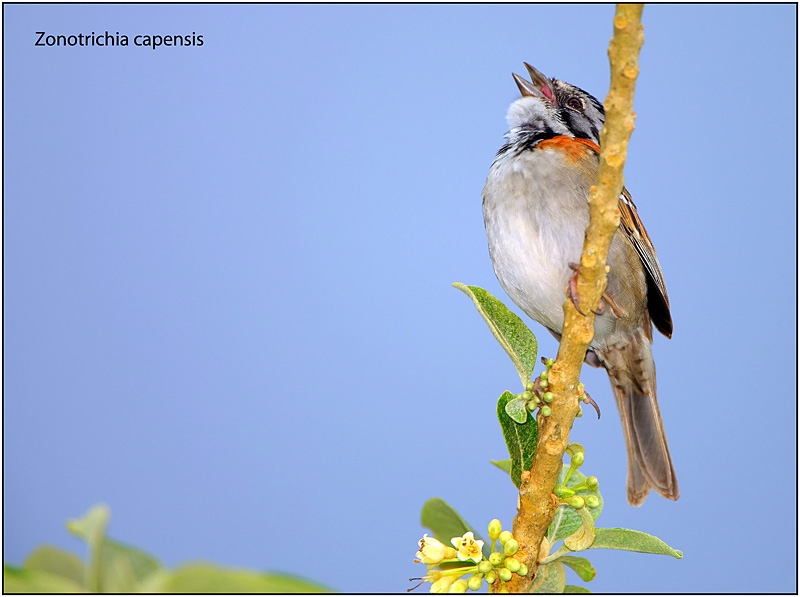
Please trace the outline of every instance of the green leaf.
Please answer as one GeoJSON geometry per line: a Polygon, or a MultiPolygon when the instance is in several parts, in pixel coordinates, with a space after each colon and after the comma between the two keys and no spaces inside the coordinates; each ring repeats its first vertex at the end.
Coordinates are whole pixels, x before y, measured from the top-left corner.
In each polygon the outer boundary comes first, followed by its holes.
{"type": "Polygon", "coordinates": [[[86,590],[81,583],[77,583],[73,579],[43,570],[26,570],[3,564],[3,593],[86,593],[86,590]]]}
{"type": "Polygon", "coordinates": [[[681,551],[674,549],[658,538],[643,532],[628,529],[614,528],[597,528],[595,534],[595,540],[591,547],[593,549],[612,549],[671,556],[681,560],[683,556],[681,551]]]}
{"type": "Polygon", "coordinates": [[[568,556],[562,556],[557,560],[572,569],[582,580],[587,582],[593,580],[596,575],[596,571],[590,561],[584,557],[568,556]]]}
{"type": "Polygon", "coordinates": [[[519,424],[523,424],[528,420],[529,414],[526,405],[526,400],[516,397],[507,402],[505,406],[505,412],[513,421],[519,424]]]}
{"type": "Polygon", "coordinates": [[[564,593],[572,593],[591,594],[591,591],[585,587],[573,585],[565,585],[564,593]]]}
{"type": "Polygon", "coordinates": [[[160,563],[151,555],[134,547],[106,538],[101,548],[101,583],[104,591],[111,592],[136,592],[140,590],[139,585],[161,568],[160,563]]]}
{"type": "Polygon", "coordinates": [[[573,551],[582,551],[590,548],[594,541],[595,535],[594,519],[590,513],[589,508],[585,506],[577,510],[581,518],[582,523],[578,530],[570,536],[564,538],[564,545],[569,549],[573,551]]]}
{"type": "Polygon", "coordinates": [[[563,593],[566,585],[566,575],[564,567],[560,562],[554,562],[539,567],[534,581],[531,587],[531,593],[563,593]]]}
{"type": "Polygon", "coordinates": [[[26,559],[23,565],[24,570],[33,572],[42,571],[74,581],[78,586],[82,586],[85,578],[85,572],[83,563],[79,557],[74,554],[50,545],[42,545],[34,550],[26,559]]]}
{"type": "Polygon", "coordinates": [[[283,574],[254,572],[242,569],[216,567],[211,564],[198,563],[180,567],[166,577],[161,586],[161,591],[168,593],[330,593],[331,588],[294,576],[283,574]]]}
{"type": "Polygon", "coordinates": [[[459,514],[446,502],[440,498],[431,498],[425,502],[422,509],[421,516],[421,525],[430,529],[436,539],[449,546],[452,538],[461,536],[466,532],[472,530],[459,514]]]}
{"type": "Polygon", "coordinates": [[[103,592],[124,593],[140,592],[142,583],[147,579],[151,579],[155,573],[161,569],[159,562],[152,556],[136,548],[105,537],[100,547],[99,566],[99,581],[103,592]]]}
{"type": "Polygon", "coordinates": [[[497,414],[506,444],[508,448],[511,462],[511,479],[517,488],[520,488],[522,471],[530,470],[538,438],[538,426],[535,419],[531,417],[523,424],[516,423],[508,414],[506,410],[507,404],[515,399],[515,395],[506,390],[498,399],[497,414]]]}
{"type": "Polygon", "coordinates": [[[490,460],[490,463],[494,465],[498,468],[509,474],[510,474],[511,470],[511,459],[499,460],[501,461],[490,460]]]}
{"type": "Polygon", "coordinates": [[[512,312],[498,299],[482,288],[475,286],[468,286],[458,282],[452,285],[465,293],[472,301],[495,337],[511,359],[524,387],[531,378],[537,357],[538,345],[534,335],[517,315],[512,312]]]}
{"type": "MultiPolygon", "coordinates": [[[[446,545],[451,546],[451,539],[462,535],[468,531],[472,531],[476,539],[482,539],[479,533],[469,526],[459,514],[446,502],[440,498],[430,498],[423,506],[421,514],[421,524],[432,532],[435,538],[446,545]]],[[[490,546],[485,540],[483,550],[484,556],[488,558],[490,546]]]]}
{"type": "Polygon", "coordinates": [[[110,517],[110,511],[107,505],[100,504],[92,507],[81,519],[75,519],[67,521],[67,529],[74,535],[87,541],[89,548],[89,562],[86,568],[86,579],[84,583],[89,592],[102,592],[101,575],[101,551],[105,533],[110,517]]]}
{"type": "MultiPolygon", "coordinates": [[[[582,524],[581,516],[575,509],[567,505],[561,505],[558,510],[548,530],[547,536],[551,545],[564,538],[576,532],[582,524]]],[[[604,502],[599,490],[591,491],[581,488],[574,493],[585,498],[590,495],[596,496],[599,502],[598,506],[594,508],[589,508],[589,512],[595,521],[602,512],[604,502]]],[[[566,484],[567,488],[573,488],[584,482],[587,477],[579,470],[575,470],[566,484]]],[[[560,474],[558,484],[562,484],[569,467],[565,463],[560,474]]]]}

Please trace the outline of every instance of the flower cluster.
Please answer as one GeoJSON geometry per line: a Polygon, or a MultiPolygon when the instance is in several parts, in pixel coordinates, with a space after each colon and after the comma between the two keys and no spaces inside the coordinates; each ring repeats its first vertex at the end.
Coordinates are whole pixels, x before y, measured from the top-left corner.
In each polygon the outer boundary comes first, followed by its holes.
{"type": "Polygon", "coordinates": [[[484,541],[475,538],[473,532],[466,532],[463,536],[451,538],[451,547],[426,534],[419,542],[419,549],[416,554],[415,562],[427,564],[428,572],[424,578],[412,579],[431,583],[430,593],[464,593],[468,590],[477,591],[481,589],[484,580],[490,585],[499,582],[501,592],[506,581],[510,581],[514,573],[524,576],[529,572],[526,565],[513,557],[519,549],[519,544],[513,537],[511,532],[502,530],[501,522],[496,519],[488,524],[488,534],[492,544],[488,557],[484,559],[484,541]]]}

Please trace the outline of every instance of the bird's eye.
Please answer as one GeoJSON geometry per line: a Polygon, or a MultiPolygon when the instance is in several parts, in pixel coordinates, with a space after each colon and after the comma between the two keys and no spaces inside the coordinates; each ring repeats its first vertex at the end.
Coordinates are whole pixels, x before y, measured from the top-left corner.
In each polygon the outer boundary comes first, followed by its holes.
{"type": "Polygon", "coordinates": [[[579,98],[572,96],[567,101],[567,106],[575,110],[583,110],[583,102],[579,98]]]}

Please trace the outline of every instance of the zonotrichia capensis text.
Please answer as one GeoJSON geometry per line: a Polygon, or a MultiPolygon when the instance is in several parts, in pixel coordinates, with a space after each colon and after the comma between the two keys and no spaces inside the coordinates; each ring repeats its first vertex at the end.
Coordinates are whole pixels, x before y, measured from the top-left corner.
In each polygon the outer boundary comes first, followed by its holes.
{"type": "MultiPolygon", "coordinates": [[[[562,81],[548,78],[526,63],[532,81],[513,75],[523,96],[511,104],[506,116],[510,129],[491,167],[483,193],[483,210],[491,261],[502,288],[525,313],[559,337],[563,327],[563,303],[575,263],[579,262],[589,216],[588,193],[597,180],[599,165],[599,132],[604,122],[603,105],[589,93],[562,81]]],[[[609,273],[603,308],[595,320],[595,333],[586,362],[607,369],[622,422],[628,456],[627,498],[632,505],[641,505],[651,489],[672,500],[679,499],[679,490],[657,401],[655,366],[651,351],[652,325],[669,338],[673,332],[667,292],[656,253],[628,191],[624,188],[619,201],[622,222],[611,243],[608,257],[609,273]]]]}

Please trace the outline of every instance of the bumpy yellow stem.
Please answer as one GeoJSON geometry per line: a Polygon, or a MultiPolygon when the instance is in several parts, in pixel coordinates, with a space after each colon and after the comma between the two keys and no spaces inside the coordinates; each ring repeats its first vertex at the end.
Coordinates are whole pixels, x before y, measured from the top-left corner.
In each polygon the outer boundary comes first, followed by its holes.
{"type": "Polygon", "coordinates": [[[638,57],[644,38],[641,22],[643,4],[621,4],[616,7],[613,36],[608,50],[611,67],[611,87],[605,101],[606,123],[600,135],[601,145],[600,172],[597,186],[590,189],[590,220],[586,233],[577,285],[582,307],[587,316],[579,314],[569,298],[564,303],[565,320],[562,337],[556,361],[549,375],[550,390],[555,396],[550,417],[539,417],[539,439],[531,470],[523,473],[520,491],[518,513],[514,520],[513,534],[520,544],[520,550],[515,557],[526,564],[530,572],[526,578],[516,576],[506,585],[511,592],[529,592],[536,572],[540,547],[557,508],[557,500],[552,491],[557,481],[572,426],[579,409],[577,385],[584,356],[593,336],[594,315],[607,283],[606,261],[611,240],[619,225],[618,199],[623,185],[623,167],[626,159],[628,142],[634,127],[633,96],[638,70],[638,57]]]}

